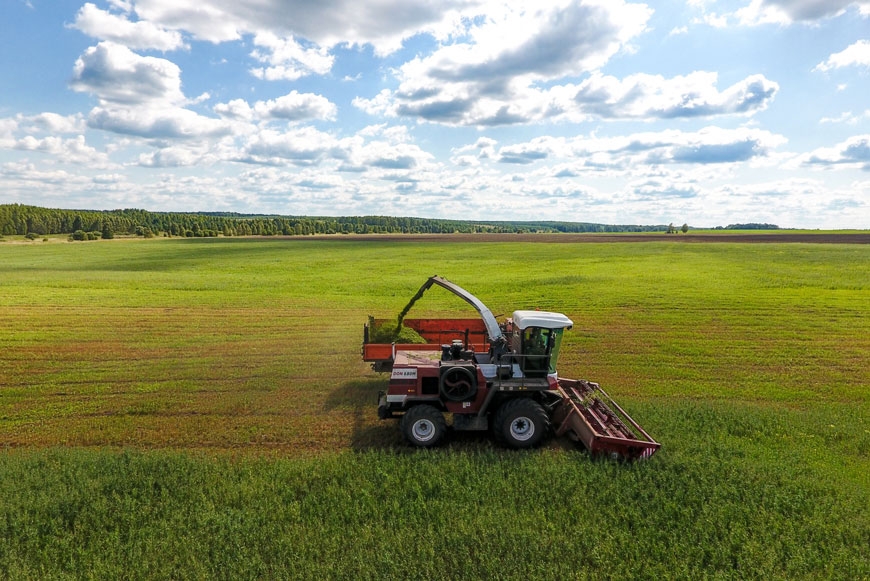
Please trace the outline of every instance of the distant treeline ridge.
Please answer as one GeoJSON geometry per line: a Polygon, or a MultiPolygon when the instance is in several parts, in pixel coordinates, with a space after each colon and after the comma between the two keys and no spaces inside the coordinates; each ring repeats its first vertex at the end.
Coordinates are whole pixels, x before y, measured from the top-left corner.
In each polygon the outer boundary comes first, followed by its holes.
{"type": "MultiPolygon", "coordinates": [[[[35,235],[99,233],[104,239],[115,234],[157,235],[191,237],[222,236],[400,233],[420,234],[453,233],[487,233],[560,232],[573,233],[596,232],[659,232],[668,230],[667,225],[610,225],[590,223],[541,221],[529,222],[495,221],[473,221],[382,216],[306,217],[259,215],[217,212],[184,213],[168,212],[154,212],[138,209],[128,209],[104,211],[53,209],[17,204],[0,205],[0,235],[35,235]]],[[[776,229],[774,225],[744,225],[728,226],[732,227],[776,229]]]]}

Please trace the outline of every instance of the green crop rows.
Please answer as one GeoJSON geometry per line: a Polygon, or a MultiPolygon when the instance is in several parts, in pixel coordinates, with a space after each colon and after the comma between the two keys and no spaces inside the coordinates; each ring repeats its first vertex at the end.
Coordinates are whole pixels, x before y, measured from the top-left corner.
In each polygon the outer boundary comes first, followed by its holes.
{"type": "MultiPolygon", "coordinates": [[[[120,240],[84,244],[0,243],[0,579],[145,578],[548,579],[581,578],[870,579],[870,246],[839,244],[689,244],[658,242],[582,244],[416,242],[220,239],[120,240]],[[597,381],[664,446],[648,463],[624,464],[592,459],[570,442],[554,441],[532,452],[503,451],[482,435],[456,434],[440,449],[419,452],[402,444],[395,423],[376,420],[375,393],[387,383],[358,357],[367,315],[393,318],[432,273],[458,282],[503,316],[520,307],[563,311],[576,322],[562,348],[561,375],[597,381]]],[[[475,316],[468,305],[441,289],[431,289],[408,316],[475,316]]]]}

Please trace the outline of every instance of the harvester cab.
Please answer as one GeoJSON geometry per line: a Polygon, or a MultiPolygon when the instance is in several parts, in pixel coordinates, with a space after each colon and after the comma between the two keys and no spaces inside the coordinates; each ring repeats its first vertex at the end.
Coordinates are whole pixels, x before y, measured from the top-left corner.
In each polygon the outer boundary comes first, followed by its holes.
{"type": "Polygon", "coordinates": [[[564,330],[573,328],[573,321],[561,313],[524,310],[514,311],[512,318],[505,323],[505,330],[511,346],[510,353],[501,357],[512,359],[512,377],[536,378],[551,376],[556,379],[556,366],[564,330]]]}
{"type": "Polygon", "coordinates": [[[448,344],[441,344],[441,369],[464,362],[471,362],[482,367],[485,376],[503,379],[531,379],[556,378],[556,365],[564,330],[572,328],[573,323],[569,318],[560,313],[536,311],[515,311],[512,317],[500,326],[502,335],[483,352],[475,352],[472,345],[467,345],[463,339],[454,339],[448,344]]]}
{"type": "Polygon", "coordinates": [[[374,330],[367,324],[364,330],[363,359],[372,363],[374,371],[390,371],[388,390],[378,393],[378,416],[382,419],[399,417],[402,432],[411,444],[422,447],[434,446],[443,440],[448,430],[447,418],[452,417],[452,430],[491,430],[497,440],[508,447],[527,448],[537,445],[552,431],[580,441],[593,453],[603,453],[628,458],[649,457],[660,446],[593,382],[559,378],[556,368],[564,331],[573,327],[573,321],[562,313],[519,309],[502,325],[481,301],[457,285],[435,275],[424,283],[401,314],[395,332],[397,338],[404,325],[413,330],[423,341],[411,344],[371,342],[374,330]],[[433,285],[441,286],[471,304],[480,315],[480,319],[405,319],[411,306],[433,285]]]}

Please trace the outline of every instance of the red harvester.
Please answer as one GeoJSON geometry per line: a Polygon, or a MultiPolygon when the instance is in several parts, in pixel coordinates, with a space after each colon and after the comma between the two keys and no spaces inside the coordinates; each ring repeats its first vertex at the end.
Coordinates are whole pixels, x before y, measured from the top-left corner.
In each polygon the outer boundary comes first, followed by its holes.
{"type": "Polygon", "coordinates": [[[443,277],[433,276],[428,279],[413,298],[409,306],[434,284],[442,287],[462,298],[478,311],[480,319],[400,319],[398,323],[416,331],[426,342],[421,344],[378,343],[370,341],[371,330],[367,324],[364,331],[363,358],[378,372],[391,372],[388,391],[379,393],[378,414],[381,419],[400,417],[401,431],[411,444],[422,447],[435,446],[447,433],[445,414],[452,414],[454,430],[491,430],[498,441],[512,448],[528,448],[539,444],[551,430],[558,436],[566,435],[582,443],[592,453],[627,459],[649,458],[660,446],[594,382],[557,377],[556,364],[564,330],[572,328],[573,322],[561,313],[526,310],[515,311],[512,317],[500,325],[490,310],[476,297],[443,277]]]}

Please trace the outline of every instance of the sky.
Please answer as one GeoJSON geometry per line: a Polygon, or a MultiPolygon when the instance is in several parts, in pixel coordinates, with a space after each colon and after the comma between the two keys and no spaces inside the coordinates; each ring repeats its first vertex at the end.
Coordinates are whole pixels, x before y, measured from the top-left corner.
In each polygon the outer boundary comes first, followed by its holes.
{"type": "Polygon", "coordinates": [[[763,221],[791,228],[870,228],[870,0],[548,0],[501,2],[478,0],[2,0],[0,7],[0,202],[74,209],[140,208],[153,211],[209,211],[318,216],[386,215],[477,220],[552,220],[614,224],[688,224],[694,228],[763,221]]]}

